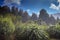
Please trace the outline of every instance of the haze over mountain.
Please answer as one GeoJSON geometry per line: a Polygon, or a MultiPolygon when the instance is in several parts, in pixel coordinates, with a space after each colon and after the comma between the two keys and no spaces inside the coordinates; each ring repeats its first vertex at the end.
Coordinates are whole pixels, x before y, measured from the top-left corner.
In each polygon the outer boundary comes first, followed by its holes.
{"type": "Polygon", "coordinates": [[[60,13],[54,13],[56,14],[51,14],[53,15],[56,20],[58,16],[59,20],[60,18],[60,13]]]}

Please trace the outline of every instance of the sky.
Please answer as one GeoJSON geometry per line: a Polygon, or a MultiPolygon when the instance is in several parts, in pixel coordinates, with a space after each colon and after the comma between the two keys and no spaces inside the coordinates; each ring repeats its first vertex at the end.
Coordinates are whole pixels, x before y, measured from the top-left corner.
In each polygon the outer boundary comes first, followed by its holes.
{"type": "Polygon", "coordinates": [[[31,15],[33,12],[37,14],[38,15],[40,10],[43,9],[47,10],[47,13],[52,14],[56,13],[60,13],[60,0],[0,0],[0,5],[2,6],[6,5],[10,7],[15,6],[24,10],[25,11],[26,11],[31,15]]]}

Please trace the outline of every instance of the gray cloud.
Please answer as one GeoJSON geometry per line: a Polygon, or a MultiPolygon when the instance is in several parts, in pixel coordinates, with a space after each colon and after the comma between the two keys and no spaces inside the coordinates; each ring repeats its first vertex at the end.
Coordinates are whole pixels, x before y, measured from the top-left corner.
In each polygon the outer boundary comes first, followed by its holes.
{"type": "Polygon", "coordinates": [[[10,4],[15,3],[16,4],[20,4],[20,1],[22,0],[4,0],[4,4],[10,4]]]}

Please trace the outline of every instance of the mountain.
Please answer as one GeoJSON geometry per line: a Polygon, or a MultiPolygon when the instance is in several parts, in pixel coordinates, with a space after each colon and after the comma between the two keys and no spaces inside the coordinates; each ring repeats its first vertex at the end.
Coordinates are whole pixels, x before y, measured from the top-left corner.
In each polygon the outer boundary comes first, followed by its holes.
{"type": "Polygon", "coordinates": [[[54,13],[56,14],[52,14],[55,18],[56,20],[58,16],[59,20],[60,18],[60,13],[54,13]]]}
{"type": "Polygon", "coordinates": [[[49,24],[53,24],[54,25],[56,21],[55,22],[55,18],[51,15],[50,17],[49,15],[45,9],[41,9],[40,11],[39,18],[40,19],[44,21],[45,23],[49,25],[49,24]]]}

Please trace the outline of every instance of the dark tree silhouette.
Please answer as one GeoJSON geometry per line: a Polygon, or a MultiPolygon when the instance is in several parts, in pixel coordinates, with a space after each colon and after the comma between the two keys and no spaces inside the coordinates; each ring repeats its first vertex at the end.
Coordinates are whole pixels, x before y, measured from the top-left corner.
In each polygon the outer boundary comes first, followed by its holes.
{"type": "Polygon", "coordinates": [[[14,6],[12,8],[12,12],[14,15],[18,15],[18,8],[14,6]]]}
{"type": "Polygon", "coordinates": [[[2,15],[9,13],[10,13],[10,8],[7,6],[5,6],[1,7],[0,5],[0,14],[4,14],[2,15]]]}
{"type": "Polygon", "coordinates": [[[23,14],[23,10],[21,8],[18,13],[19,16],[22,16],[23,14]]]}

